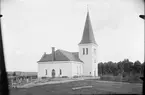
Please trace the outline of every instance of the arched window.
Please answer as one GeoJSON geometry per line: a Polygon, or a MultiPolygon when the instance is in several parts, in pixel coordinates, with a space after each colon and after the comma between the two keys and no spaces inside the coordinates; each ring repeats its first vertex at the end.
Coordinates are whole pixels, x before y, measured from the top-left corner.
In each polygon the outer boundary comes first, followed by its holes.
{"type": "Polygon", "coordinates": [[[83,48],[83,55],[85,55],[85,48],[83,48]]]}
{"type": "Polygon", "coordinates": [[[94,53],[96,56],[96,49],[94,49],[94,53]]]}
{"type": "Polygon", "coordinates": [[[55,70],[53,68],[52,73],[52,77],[55,77],[55,70]]]}
{"type": "Polygon", "coordinates": [[[62,75],[62,70],[60,68],[60,75],[62,75]]]}

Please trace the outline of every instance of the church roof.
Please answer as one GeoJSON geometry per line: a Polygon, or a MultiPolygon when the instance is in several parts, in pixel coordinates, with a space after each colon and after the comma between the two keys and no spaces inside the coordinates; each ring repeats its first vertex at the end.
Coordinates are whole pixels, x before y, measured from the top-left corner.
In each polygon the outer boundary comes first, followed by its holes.
{"type": "Polygon", "coordinates": [[[78,44],[85,44],[92,43],[96,44],[96,42],[94,36],[92,27],[90,19],[89,12],[87,12],[87,15],[85,24],[82,38],[81,42],[78,44]]]}
{"type": "MultiPolygon", "coordinates": [[[[55,60],[54,61],[72,61],[83,62],[79,59],[79,55],[78,54],[80,53],[76,52],[70,52],[58,49],[58,50],[55,51],[55,60]]],[[[44,53],[44,54],[40,60],[37,62],[49,62],[53,61],[53,58],[52,54],[53,53],[49,54],[44,53]]]]}

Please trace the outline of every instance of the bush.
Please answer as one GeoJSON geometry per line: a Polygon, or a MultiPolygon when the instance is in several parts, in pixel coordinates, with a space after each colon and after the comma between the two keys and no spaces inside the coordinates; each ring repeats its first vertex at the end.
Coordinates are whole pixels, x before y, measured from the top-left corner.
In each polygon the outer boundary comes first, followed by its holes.
{"type": "Polygon", "coordinates": [[[118,76],[118,72],[114,72],[113,76],[114,74],[114,76],[118,76]]]}
{"type": "Polygon", "coordinates": [[[112,81],[114,80],[114,77],[111,75],[105,75],[100,77],[101,80],[112,81]]]}
{"type": "Polygon", "coordinates": [[[42,79],[47,79],[47,77],[42,77],[42,79]]]}
{"type": "Polygon", "coordinates": [[[122,82],[122,76],[114,76],[114,81],[120,82],[121,80],[122,82]]]}
{"type": "Polygon", "coordinates": [[[123,77],[122,81],[125,82],[129,82],[129,80],[130,76],[126,76],[124,77],[123,77]]]}
{"type": "Polygon", "coordinates": [[[77,78],[80,77],[76,75],[74,76],[73,77],[73,78],[77,78]]]}
{"type": "Polygon", "coordinates": [[[68,76],[62,76],[62,78],[68,78],[68,76]]]}
{"type": "Polygon", "coordinates": [[[122,81],[122,76],[118,76],[108,75],[103,75],[105,76],[101,76],[100,79],[100,80],[111,81],[117,81],[118,82],[122,81]]]}
{"type": "Polygon", "coordinates": [[[141,80],[139,75],[133,75],[135,76],[131,76],[128,78],[128,82],[135,83],[142,83],[142,80],[141,80]]]}
{"type": "Polygon", "coordinates": [[[122,77],[126,77],[127,75],[127,73],[125,72],[123,72],[122,77]]]}
{"type": "Polygon", "coordinates": [[[140,83],[144,82],[140,79],[140,75],[135,74],[137,75],[132,75],[130,76],[126,74],[123,78],[121,75],[116,76],[110,75],[104,75],[100,77],[100,80],[111,81],[113,81],[122,82],[120,81],[125,82],[136,83],[140,83]]]}
{"type": "Polygon", "coordinates": [[[33,76],[30,78],[34,79],[37,79],[37,76],[33,76]]]}

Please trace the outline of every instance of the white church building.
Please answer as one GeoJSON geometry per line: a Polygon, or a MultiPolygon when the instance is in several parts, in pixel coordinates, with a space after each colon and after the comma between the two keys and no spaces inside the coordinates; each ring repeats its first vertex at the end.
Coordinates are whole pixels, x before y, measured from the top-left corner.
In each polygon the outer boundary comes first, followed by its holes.
{"type": "Polygon", "coordinates": [[[52,47],[52,52],[53,53],[49,54],[44,53],[40,60],[36,63],[38,63],[38,78],[45,77],[60,77],[65,76],[69,77],[78,76],[98,76],[98,72],[97,47],[98,46],[95,40],[92,27],[91,24],[89,13],[88,11],[87,14],[84,29],[82,39],[78,45],[79,49],[79,52],[71,52],[59,49],[57,50],[56,51],[54,47],[52,47]]]}

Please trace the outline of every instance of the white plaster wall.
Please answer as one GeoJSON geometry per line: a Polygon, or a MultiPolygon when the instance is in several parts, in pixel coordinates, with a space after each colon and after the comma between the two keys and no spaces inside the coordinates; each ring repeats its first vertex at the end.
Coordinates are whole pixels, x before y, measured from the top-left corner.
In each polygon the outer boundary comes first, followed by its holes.
{"type": "Polygon", "coordinates": [[[58,77],[60,76],[60,70],[61,68],[62,74],[61,76],[66,76],[71,77],[72,75],[72,66],[71,62],[63,61],[56,61],[54,62],[39,62],[38,65],[38,77],[52,77],[52,71],[54,68],[55,72],[55,76],[58,77]],[[47,74],[46,76],[46,71],[44,70],[47,70],[47,74]]]}
{"type": "Polygon", "coordinates": [[[81,62],[72,62],[72,75],[75,76],[76,75],[77,76],[81,76],[83,73],[83,63],[81,62]]]}
{"type": "Polygon", "coordinates": [[[83,74],[86,75],[90,75],[90,71],[91,73],[91,75],[94,76],[94,71],[96,71],[96,72],[96,76],[98,72],[97,71],[98,70],[96,66],[97,62],[97,45],[91,44],[81,44],[83,45],[79,45],[79,58],[84,62],[83,67],[83,74]],[[83,48],[88,48],[88,55],[83,55],[83,48]],[[94,48],[96,48],[96,55],[94,55],[94,48]],[[94,59],[96,59],[96,63],[94,63],[94,59]]]}
{"type": "Polygon", "coordinates": [[[94,76],[98,76],[98,54],[97,49],[98,51],[97,45],[92,45],[92,75],[94,76]],[[96,49],[96,54],[94,53],[94,49],[96,49]],[[95,62],[96,59],[96,64],[95,62]]]}

